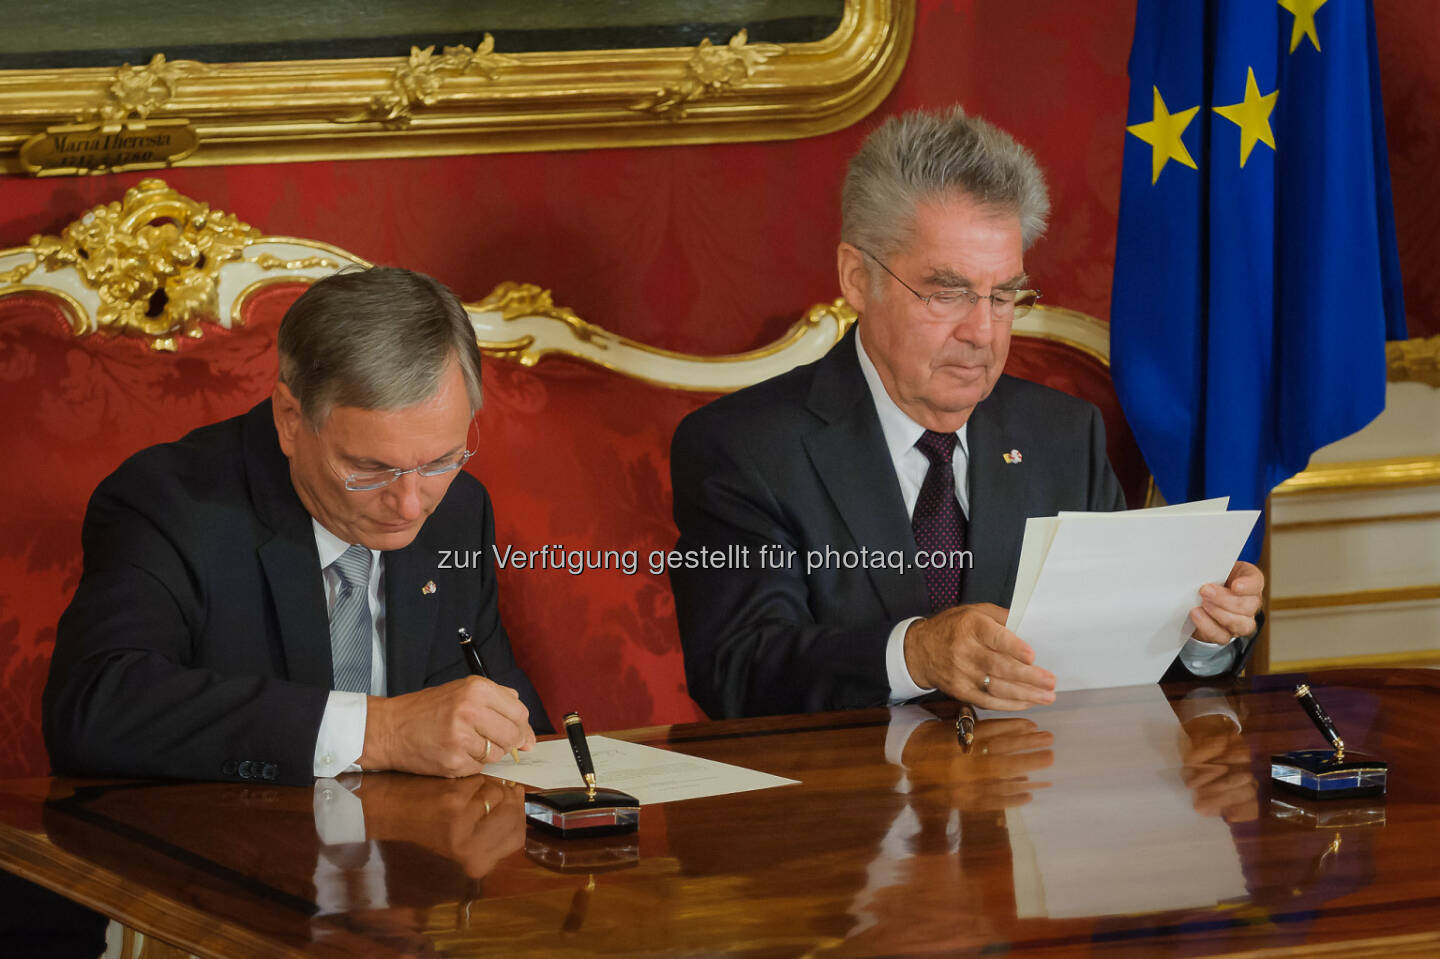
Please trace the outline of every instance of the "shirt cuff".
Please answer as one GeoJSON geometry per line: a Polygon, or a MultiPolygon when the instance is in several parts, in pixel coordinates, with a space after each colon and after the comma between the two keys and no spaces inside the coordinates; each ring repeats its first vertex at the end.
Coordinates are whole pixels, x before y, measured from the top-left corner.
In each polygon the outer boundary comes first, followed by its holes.
{"type": "Polygon", "coordinates": [[[1211,677],[1221,675],[1233,667],[1236,654],[1239,649],[1233,637],[1228,644],[1220,645],[1197,640],[1192,637],[1187,639],[1179,654],[1182,664],[1196,677],[1211,677]]]}
{"type": "Polygon", "coordinates": [[[314,821],[317,835],[323,845],[337,845],[351,843],[363,843],[367,840],[362,800],[343,784],[332,778],[319,778],[313,786],[313,805],[314,821]]]}
{"type": "Polygon", "coordinates": [[[367,711],[367,695],[360,692],[330,691],[318,733],[314,752],[313,775],[317,777],[333,777],[343,772],[360,770],[357,762],[363,750],[367,711]]]}
{"type": "Polygon", "coordinates": [[[889,705],[897,705],[933,693],[934,689],[921,688],[915,683],[909,673],[905,662],[904,647],[904,639],[909,626],[923,617],[912,617],[898,623],[889,634],[885,655],[888,684],[890,688],[889,705]]]}

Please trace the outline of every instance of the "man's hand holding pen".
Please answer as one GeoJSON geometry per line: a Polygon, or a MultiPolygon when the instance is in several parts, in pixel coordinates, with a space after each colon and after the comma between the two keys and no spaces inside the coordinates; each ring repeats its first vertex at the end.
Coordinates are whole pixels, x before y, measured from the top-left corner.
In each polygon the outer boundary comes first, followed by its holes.
{"type": "Polygon", "coordinates": [[[395,770],[435,776],[462,777],[479,773],[487,762],[499,760],[509,749],[531,749],[536,741],[530,726],[528,710],[516,691],[475,675],[394,698],[368,697],[364,749],[358,763],[365,770],[395,770]]]}
{"type": "MultiPolygon", "coordinates": [[[[461,626],[457,631],[457,638],[464,658],[472,674],[488,681],[491,677],[469,630],[461,626]]],[[[515,747],[510,747],[509,752],[514,762],[519,763],[518,753],[515,747]]]]}

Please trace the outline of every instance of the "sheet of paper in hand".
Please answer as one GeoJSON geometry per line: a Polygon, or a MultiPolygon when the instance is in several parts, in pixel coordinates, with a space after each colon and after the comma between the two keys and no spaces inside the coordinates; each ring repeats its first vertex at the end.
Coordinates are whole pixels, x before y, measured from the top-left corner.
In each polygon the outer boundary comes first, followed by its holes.
{"type": "Polygon", "coordinates": [[[1007,626],[1036,650],[1037,664],[1056,674],[1058,691],[1152,683],[1160,678],[1190,634],[1189,610],[1200,604],[1198,590],[1204,583],[1224,583],[1260,513],[1254,510],[1227,511],[1228,497],[1143,510],[1097,513],[1061,512],[1055,517],[1028,519],[1007,626]]]}

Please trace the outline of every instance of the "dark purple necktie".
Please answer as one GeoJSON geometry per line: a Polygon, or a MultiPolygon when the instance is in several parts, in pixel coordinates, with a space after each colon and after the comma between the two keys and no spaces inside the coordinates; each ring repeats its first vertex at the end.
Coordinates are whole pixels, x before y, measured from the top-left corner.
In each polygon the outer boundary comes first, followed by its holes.
{"type": "Polygon", "coordinates": [[[952,461],[957,438],[956,433],[940,433],[927,430],[915,445],[931,462],[918,496],[912,518],[912,529],[919,550],[931,555],[933,568],[925,569],[931,612],[935,613],[958,604],[964,568],[958,558],[951,562],[951,554],[964,550],[966,538],[966,521],[958,503],[952,461]]]}

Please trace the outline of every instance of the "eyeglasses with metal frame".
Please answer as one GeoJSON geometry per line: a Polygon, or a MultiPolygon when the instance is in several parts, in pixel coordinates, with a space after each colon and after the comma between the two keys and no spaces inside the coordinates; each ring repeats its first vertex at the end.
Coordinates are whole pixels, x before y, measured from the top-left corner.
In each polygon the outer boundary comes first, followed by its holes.
{"type": "Polygon", "coordinates": [[[904,281],[876,256],[863,248],[856,247],[917,298],[925,307],[930,318],[943,322],[956,322],[964,319],[982,298],[990,300],[992,319],[999,322],[1009,322],[1024,316],[1036,305],[1041,293],[1039,289],[995,290],[986,296],[965,288],[943,289],[928,295],[922,294],[904,281]]]}
{"type": "MultiPolygon", "coordinates": [[[[343,477],[345,487],[348,491],[363,492],[386,488],[408,473],[414,473],[422,477],[434,477],[459,470],[474,456],[476,449],[468,448],[462,451],[410,469],[385,469],[354,472],[343,477]]],[[[477,426],[472,419],[471,430],[477,426]]],[[[467,446],[471,445],[467,431],[467,446]]]]}

